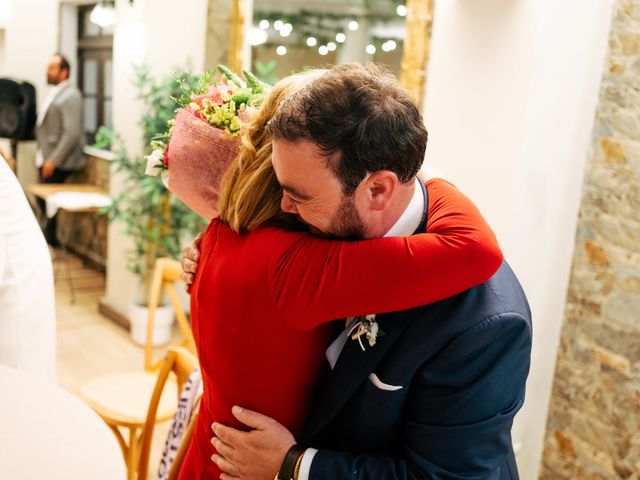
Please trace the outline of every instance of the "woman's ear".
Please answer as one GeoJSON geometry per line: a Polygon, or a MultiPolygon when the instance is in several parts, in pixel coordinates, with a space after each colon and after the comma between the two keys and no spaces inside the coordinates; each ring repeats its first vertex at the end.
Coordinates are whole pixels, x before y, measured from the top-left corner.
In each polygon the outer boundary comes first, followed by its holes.
{"type": "Polygon", "coordinates": [[[371,210],[384,210],[391,203],[399,183],[397,175],[390,171],[382,170],[369,174],[365,179],[360,186],[363,195],[371,210]]]}

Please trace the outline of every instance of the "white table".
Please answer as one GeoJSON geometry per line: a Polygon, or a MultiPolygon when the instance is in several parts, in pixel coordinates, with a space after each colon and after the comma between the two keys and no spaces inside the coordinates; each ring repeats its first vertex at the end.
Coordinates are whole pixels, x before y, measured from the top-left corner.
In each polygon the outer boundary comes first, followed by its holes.
{"type": "Polygon", "coordinates": [[[126,480],[126,469],[121,451],[115,437],[101,418],[79,399],[60,387],[45,382],[27,373],[0,365],[0,479],[31,480],[126,480]]]}

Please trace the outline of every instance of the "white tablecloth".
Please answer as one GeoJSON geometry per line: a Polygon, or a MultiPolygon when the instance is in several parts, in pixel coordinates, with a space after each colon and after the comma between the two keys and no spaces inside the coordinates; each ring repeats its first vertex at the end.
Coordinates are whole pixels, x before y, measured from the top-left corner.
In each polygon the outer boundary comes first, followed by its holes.
{"type": "Polygon", "coordinates": [[[126,469],[120,448],[115,437],[101,418],[79,399],[60,387],[41,380],[27,373],[0,365],[0,479],[25,480],[125,480],[126,469]]]}
{"type": "Polygon", "coordinates": [[[46,215],[50,218],[54,216],[60,208],[72,210],[74,209],[95,208],[110,206],[113,201],[109,196],[97,193],[85,192],[74,192],[70,191],[56,193],[50,196],[46,200],[46,215]]]}

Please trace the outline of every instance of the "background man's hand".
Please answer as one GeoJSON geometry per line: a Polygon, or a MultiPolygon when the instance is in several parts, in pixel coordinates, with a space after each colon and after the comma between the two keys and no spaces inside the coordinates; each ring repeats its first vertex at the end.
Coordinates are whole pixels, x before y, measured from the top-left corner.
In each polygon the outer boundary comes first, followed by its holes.
{"type": "Polygon", "coordinates": [[[211,426],[215,435],[211,440],[219,455],[213,455],[212,459],[223,472],[220,480],[272,480],[280,468],[286,454],[290,447],[296,443],[295,439],[289,431],[275,420],[262,414],[235,406],[232,410],[233,415],[242,423],[254,429],[247,432],[215,423],[211,426]]]}
{"type": "Polygon", "coordinates": [[[200,252],[200,246],[202,239],[202,233],[199,233],[190,245],[184,247],[182,254],[182,260],[181,264],[183,272],[182,275],[182,279],[185,283],[187,292],[190,293],[191,285],[194,279],[194,276],[197,270],[200,252]]]}
{"type": "Polygon", "coordinates": [[[55,170],[56,166],[53,161],[49,160],[45,160],[42,166],[42,177],[44,178],[48,178],[52,176],[55,170]]]}

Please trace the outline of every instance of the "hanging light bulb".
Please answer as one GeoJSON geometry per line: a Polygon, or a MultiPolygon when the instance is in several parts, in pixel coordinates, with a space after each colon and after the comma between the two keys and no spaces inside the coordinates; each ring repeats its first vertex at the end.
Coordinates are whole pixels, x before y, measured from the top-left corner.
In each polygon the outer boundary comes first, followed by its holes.
{"type": "Polygon", "coordinates": [[[320,55],[324,56],[328,54],[329,52],[327,46],[323,45],[324,46],[320,46],[318,51],[320,55]]]}
{"type": "Polygon", "coordinates": [[[337,33],[335,38],[338,43],[344,43],[346,40],[346,36],[344,33],[340,32],[341,33],[337,33]]]}
{"type": "Polygon", "coordinates": [[[407,14],[407,7],[404,5],[398,5],[396,11],[397,15],[403,17],[405,17],[407,14]]]}
{"type": "Polygon", "coordinates": [[[276,51],[277,55],[282,56],[286,55],[287,51],[287,48],[283,45],[281,45],[277,47],[276,51]]]}
{"type": "Polygon", "coordinates": [[[359,26],[359,24],[357,21],[353,20],[348,23],[348,27],[350,31],[354,31],[358,30],[359,26]]]}
{"type": "Polygon", "coordinates": [[[336,50],[337,46],[336,43],[332,42],[328,42],[327,45],[327,49],[332,52],[336,50]]]}
{"type": "Polygon", "coordinates": [[[270,23],[268,20],[264,19],[259,22],[259,27],[264,30],[268,29],[270,25],[270,23]]]}
{"type": "Polygon", "coordinates": [[[113,25],[115,18],[115,11],[113,5],[104,1],[100,1],[92,10],[89,18],[91,22],[103,28],[106,28],[113,25]]]}
{"type": "Polygon", "coordinates": [[[308,37],[306,41],[306,43],[309,47],[313,47],[317,45],[317,39],[314,37],[308,37]]]}
{"type": "Polygon", "coordinates": [[[376,48],[374,45],[370,44],[366,46],[366,53],[370,55],[372,55],[376,53],[376,48]]]}
{"type": "Polygon", "coordinates": [[[280,31],[284,25],[284,22],[281,20],[276,20],[273,25],[274,29],[278,31],[280,31]]]}

